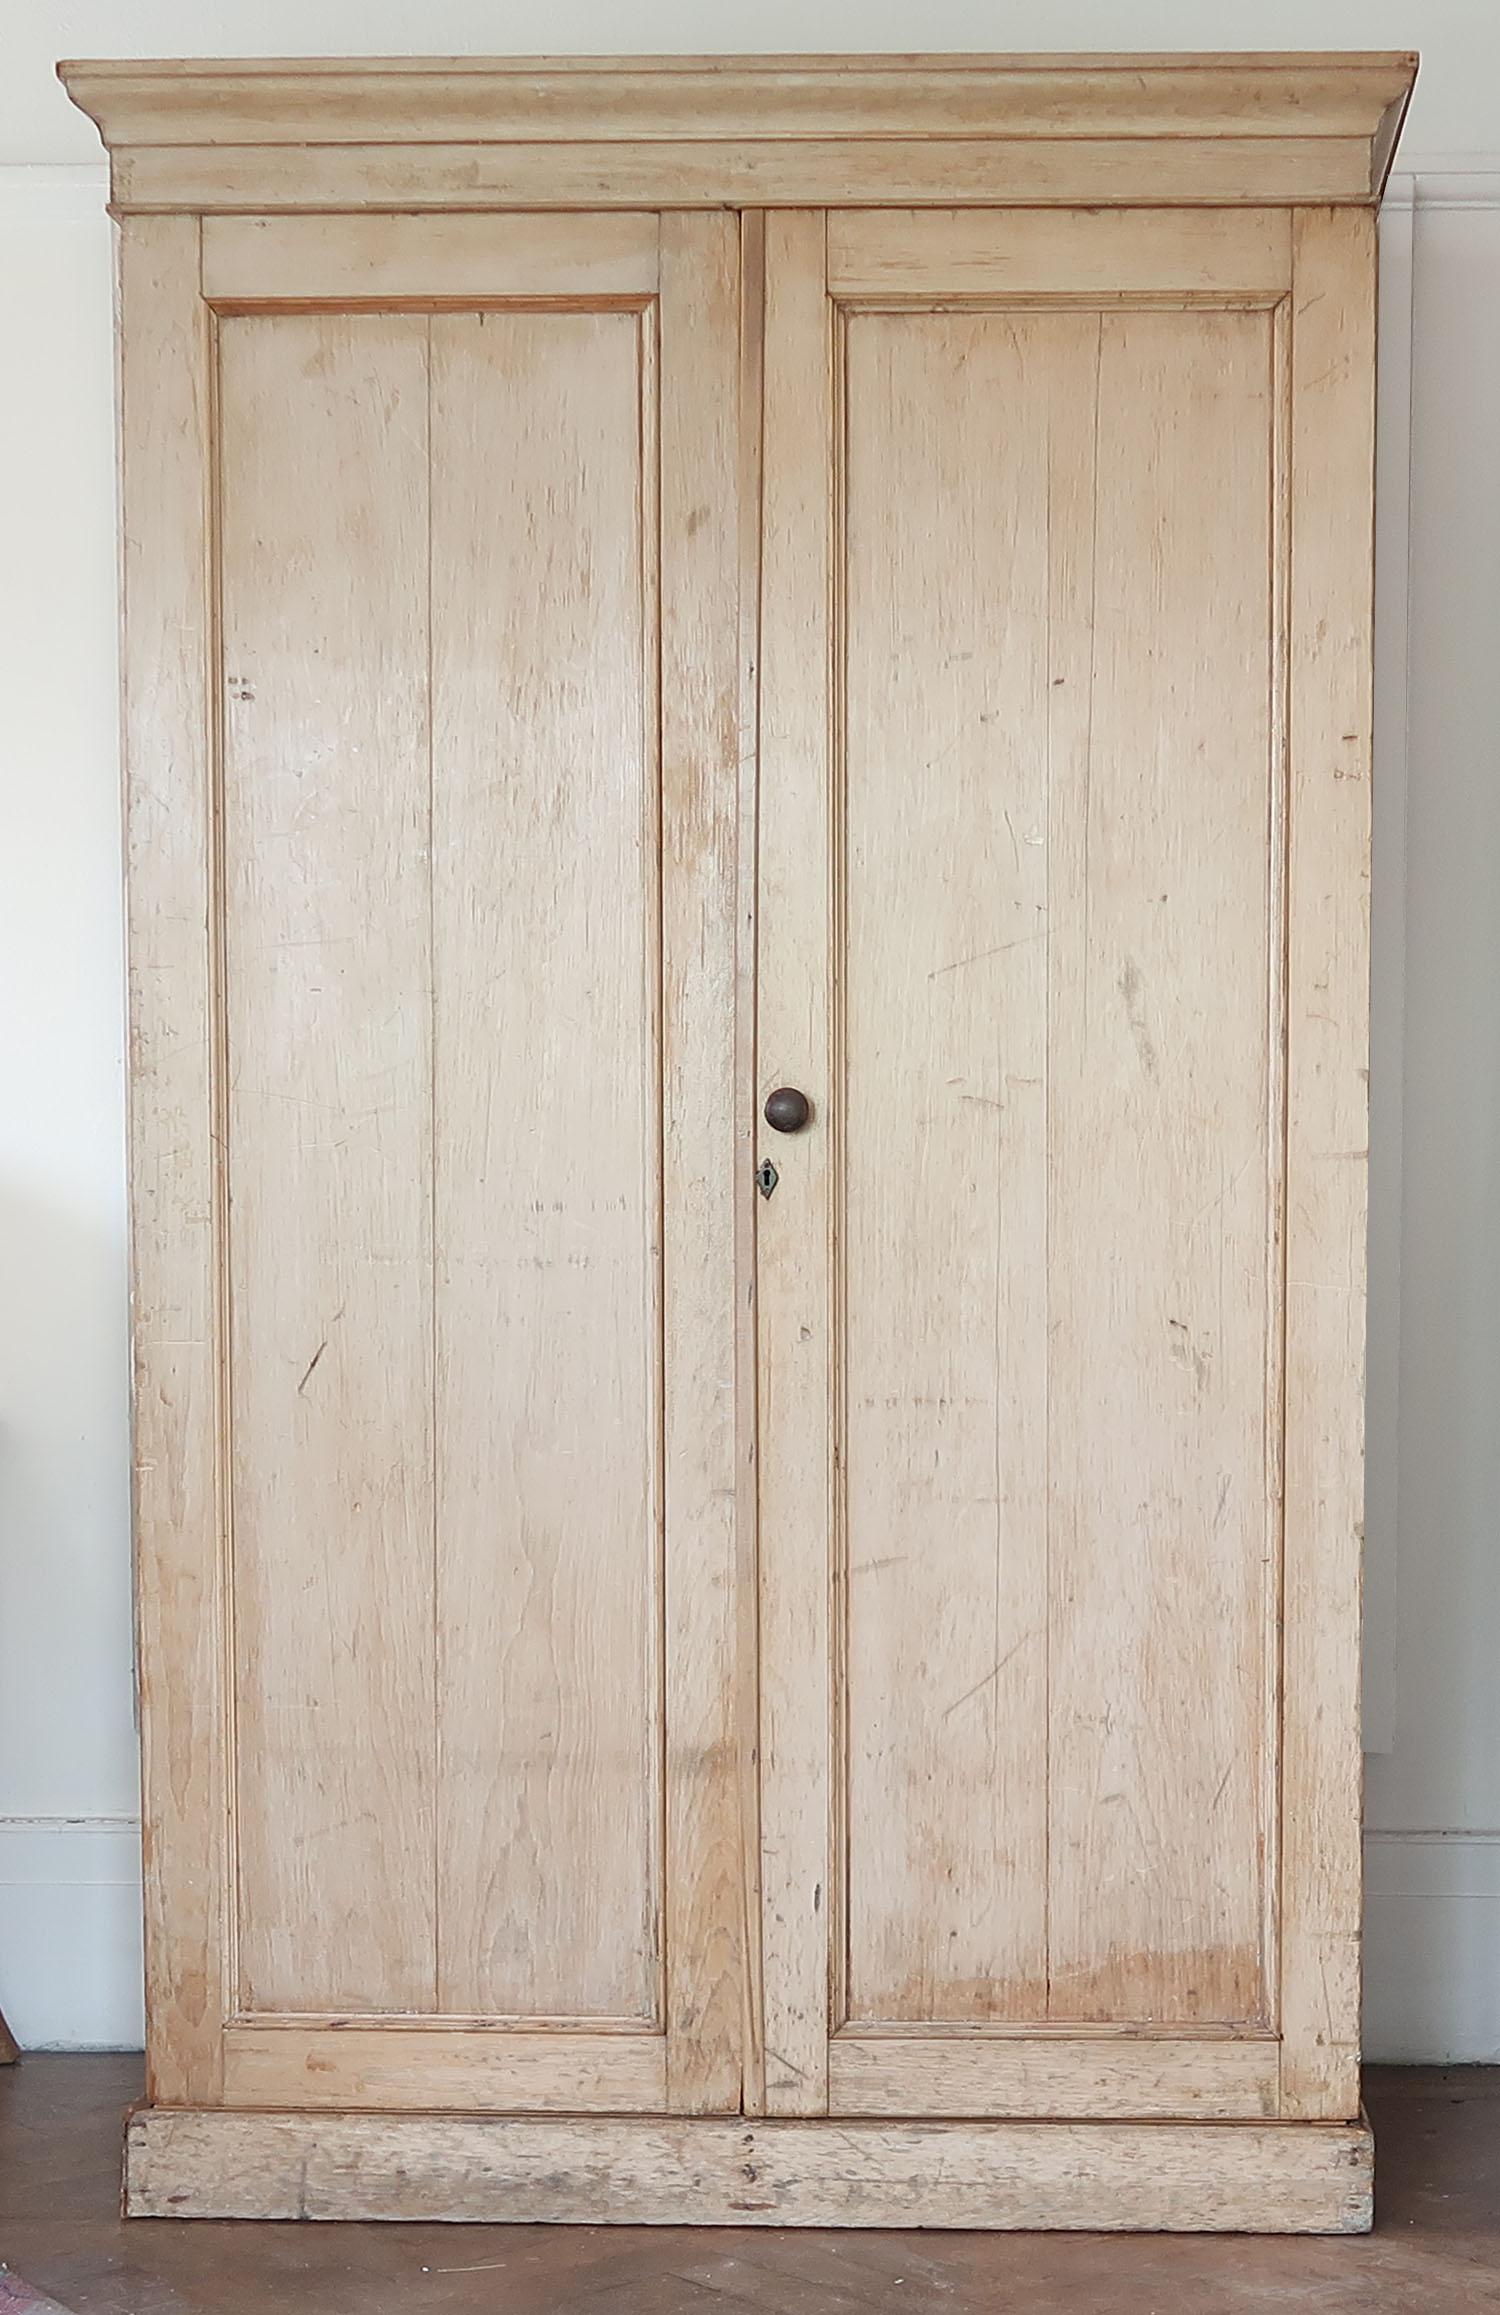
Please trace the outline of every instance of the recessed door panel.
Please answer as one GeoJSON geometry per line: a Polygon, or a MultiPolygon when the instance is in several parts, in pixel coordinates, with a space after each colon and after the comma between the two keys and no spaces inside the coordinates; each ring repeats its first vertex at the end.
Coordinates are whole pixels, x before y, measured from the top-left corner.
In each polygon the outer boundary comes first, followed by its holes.
{"type": "Polygon", "coordinates": [[[640,313],[233,318],[223,333],[226,973],[229,1007],[243,1974],[247,2007],[660,2020],[660,1245],[656,739],[650,712],[640,313]]]}
{"type": "Polygon", "coordinates": [[[841,1331],[844,1395],[850,2017],[880,2019],[1236,2020],[1261,2015],[1267,1591],[1268,858],[1272,785],[1269,557],[1271,325],[1267,314],[852,315],[844,371],[847,400],[841,1331]]]}

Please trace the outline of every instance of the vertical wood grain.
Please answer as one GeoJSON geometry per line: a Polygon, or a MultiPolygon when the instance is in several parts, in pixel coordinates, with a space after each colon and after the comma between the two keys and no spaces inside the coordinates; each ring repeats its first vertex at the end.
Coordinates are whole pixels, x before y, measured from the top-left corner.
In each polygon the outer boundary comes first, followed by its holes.
{"type": "Polygon", "coordinates": [[[676,2112],[732,2111],[740,2104],[744,1945],[737,1682],[753,1678],[753,1664],[739,1662],[737,1534],[737,1340],[741,1329],[738,1218],[751,1192],[740,1158],[735,1014],[739,775],[738,224],[729,214],[665,216],[661,242],[661,635],[664,1296],[665,1300],[666,2010],[669,2109],[676,2112]]]}
{"type": "Polygon", "coordinates": [[[759,853],[757,1100],[782,1083],[802,1088],[812,1103],[812,1122],[796,1137],[759,1127],[755,1146],[780,1172],[774,1196],[760,1203],[757,1234],[760,1475],[762,1911],[766,2111],[778,2115],[826,2111],[830,1909],[830,1594],[832,1574],[830,1179],[834,1120],[830,1063],[830,590],[832,350],[823,213],[786,211],[767,218],[762,507],[761,766],[759,853]]]}
{"type": "Polygon", "coordinates": [[[433,523],[432,540],[438,1531],[439,2001],[446,2010],[525,2016],[660,2017],[660,1212],[656,729],[647,666],[654,539],[640,436],[656,419],[638,313],[510,312],[433,316],[433,523]]]}
{"type": "MultiPolygon", "coordinates": [[[[1393,1753],[1396,1743],[1402,1309],[1408,847],[1408,769],[1412,652],[1414,407],[1417,179],[1405,177],[1393,183],[1378,217],[1378,278],[1375,602],[1373,630],[1372,906],[1383,933],[1372,945],[1370,998],[1371,1148],[1365,1471],[1365,1541],[1363,1554],[1362,1741],[1364,1755],[1393,1753]]],[[[1422,1097],[1412,1087],[1412,1112],[1418,1115],[1422,1097]]]]}
{"type": "Polygon", "coordinates": [[[849,2008],[853,2018],[982,2020],[1044,2013],[1046,1968],[1047,774],[1051,431],[1070,432],[1069,381],[1092,374],[1093,322],[1072,317],[855,314],[848,323],[845,580],[843,1208],[838,1322],[845,1375],[849,2008]]]}
{"type": "Polygon", "coordinates": [[[424,2009],[434,2001],[432,1525],[426,322],[418,317],[285,316],[224,322],[221,329],[222,631],[233,1438],[241,1996],[248,2008],[424,2009]]]}
{"type": "Polygon", "coordinates": [[[228,1963],[222,1473],[220,1469],[221,1189],[215,1132],[212,751],[209,470],[211,319],[199,296],[199,226],[193,217],[152,217],[127,220],[120,229],[120,393],[124,627],[122,675],[128,922],[135,1582],[140,1681],[149,2095],[162,2104],[212,2103],[220,2090],[228,1963]]]}
{"type": "Polygon", "coordinates": [[[1375,226],[1371,213],[1304,210],[1295,219],[1291,359],[1291,625],[1288,943],[1287,1287],[1281,1929],[1282,2114],[1297,2118],[1347,2117],[1358,2109],[1361,1756],[1358,1718],[1366,1199],[1375,226]]]}
{"type": "Polygon", "coordinates": [[[1265,313],[1101,315],[1085,605],[1075,598],[1067,625],[1089,636],[1052,680],[1087,688],[1052,761],[1048,1225],[1051,1319],[1050,2013],[1089,2020],[1233,2021],[1263,2017],[1264,1767],[1268,1745],[1262,1650],[1276,1533],[1266,1494],[1267,1236],[1270,1210],[1268,838],[1272,788],[1271,537],[1272,339],[1265,313]]]}
{"type": "Polygon", "coordinates": [[[760,739],[762,427],[766,266],[766,212],[749,210],[740,216],[740,286],[738,359],[739,685],[735,971],[736,1098],[737,1406],[736,1556],[738,1666],[736,1706],[742,1821],[743,1988],[742,2111],[757,2116],[765,2112],[764,2000],[762,1962],[760,1739],[760,1657],[756,1315],[757,1284],[755,1255],[758,1195],[754,1183],[759,1116],[756,1099],[756,948],[758,857],[756,836],[760,739]]]}
{"type": "Polygon", "coordinates": [[[840,1341],[847,1372],[851,1932],[857,2016],[1209,2020],[1261,2017],[1267,1722],[1261,1655],[1275,1539],[1265,1493],[1269,1124],[1267,854],[1271,794],[1270,323],[1264,315],[854,319],[850,331],[847,935],[841,952],[849,1066],[840,1341]]]}

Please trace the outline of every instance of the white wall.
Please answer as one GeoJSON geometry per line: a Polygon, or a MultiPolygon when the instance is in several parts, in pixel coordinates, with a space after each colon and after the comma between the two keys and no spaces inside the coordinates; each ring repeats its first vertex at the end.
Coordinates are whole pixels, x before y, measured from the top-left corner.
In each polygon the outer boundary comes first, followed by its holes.
{"type": "MultiPolygon", "coordinates": [[[[0,2004],[28,2044],[132,2043],[139,2035],[134,1746],[130,1693],[109,235],[96,137],[51,78],[57,55],[1016,48],[1037,44],[1038,11],[998,0],[723,0],[710,17],[699,0],[526,0],[501,10],[486,0],[233,0],[47,5],[35,0],[0,35],[0,733],[0,1972],[0,2004]]],[[[1371,1450],[1369,1524],[1368,2044],[1375,2056],[1500,2058],[1500,1395],[1500,129],[1500,7],[1482,0],[1049,0],[1043,37],[1049,47],[1421,46],[1425,59],[1384,239],[1372,1200],[1371,1450]]]]}
{"type": "MultiPolygon", "coordinates": [[[[1372,1166],[1389,1171],[1401,1126],[1399,1393],[1390,1466],[1397,1486],[1378,1506],[1396,1542],[1377,1599],[1395,1663],[1382,1689],[1382,1751],[1367,1764],[1367,1974],[1371,2046],[1396,2057],[1500,2057],[1500,1342],[1500,178],[1420,175],[1412,239],[1410,530],[1407,636],[1403,1117],[1388,1080],[1372,1134],[1372,1166]]],[[[1398,892],[1377,891],[1376,941],[1395,939],[1398,892]]],[[[1380,745],[1398,766],[1400,733],[1389,728],[1380,745]]],[[[1400,612],[1393,570],[1388,607],[1400,612]]],[[[1400,646],[1392,617],[1388,653],[1400,646]]]]}
{"type": "Polygon", "coordinates": [[[134,1760],[129,1639],[119,853],[115,726],[111,247],[95,170],[0,170],[0,523],[0,1455],[0,2002],[22,2040],[131,2041],[138,2030],[134,1760]]]}

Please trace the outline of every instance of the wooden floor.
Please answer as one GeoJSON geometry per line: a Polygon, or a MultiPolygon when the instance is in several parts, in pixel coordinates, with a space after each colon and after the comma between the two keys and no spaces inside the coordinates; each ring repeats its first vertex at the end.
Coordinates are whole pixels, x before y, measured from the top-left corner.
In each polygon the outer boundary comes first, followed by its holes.
{"type": "Polygon", "coordinates": [[[140,2092],[136,2057],[31,2057],[0,2077],[0,2260],[83,2315],[472,2315],[689,2315],[1012,2315],[1252,2315],[1456,2315],[1500,2308],[1500,2068],[1375,2070],[1366,2087],[1377,2138],[1377,2230],[1371,2238],[1304,2239],[1012,2236],[808,2232],[344,2226],[123,2222],[116,2216],[120,2114],[140,2092]]]}

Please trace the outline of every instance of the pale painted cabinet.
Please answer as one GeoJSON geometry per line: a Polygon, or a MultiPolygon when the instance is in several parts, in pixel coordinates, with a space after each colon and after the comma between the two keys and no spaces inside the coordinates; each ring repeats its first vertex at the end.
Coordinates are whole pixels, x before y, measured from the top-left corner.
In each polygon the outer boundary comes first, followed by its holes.
{"type": "Polygon", "coordinates": [[[140,2213],[1335,2229],[1369,2223],[1369,2140],[1358,2113],[1358,1651],[1374,211],[1413,68],[1391,57],[68,66],[111,146],[121,251],[139,1592],[147,1842],[150,2093],[130,2132],[129,2205],[140,2213]]]}

